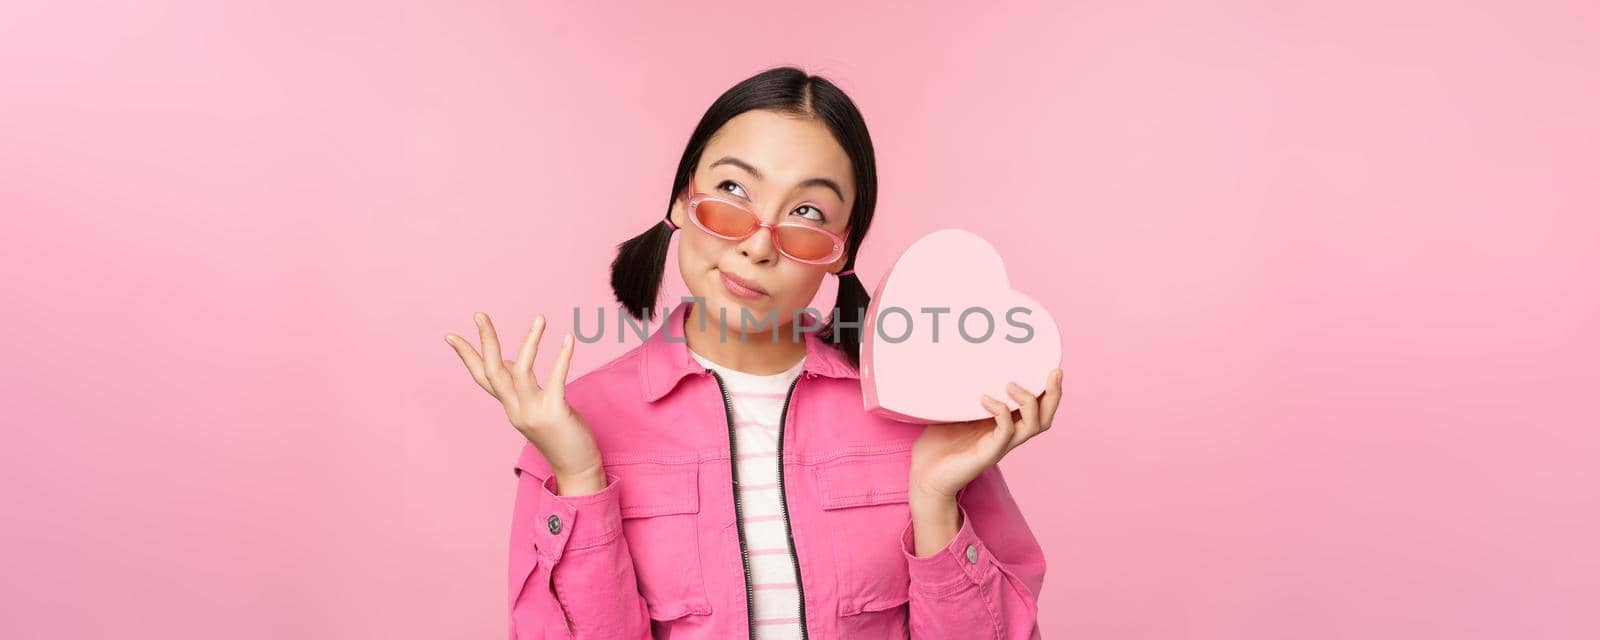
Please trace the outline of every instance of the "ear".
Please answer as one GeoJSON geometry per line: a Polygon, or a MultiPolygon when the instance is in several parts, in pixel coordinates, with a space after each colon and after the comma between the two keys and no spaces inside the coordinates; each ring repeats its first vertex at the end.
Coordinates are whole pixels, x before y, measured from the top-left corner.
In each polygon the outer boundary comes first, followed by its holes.
{"type": "Polygon", "coordinates": [[[689,223],[685,209],[686,200],[685,196],[681,195],[674,199],[669,213],[670,221],[681,230],[687,227],[689,223]]]}
{"type": "Polygon", "coordinates": [[[849,254],[847,252],[839,258],[833,263],[829,265],[828,271],[833,274],[836,274],[843,270],[844,266],[849,258],[849,254]]]}

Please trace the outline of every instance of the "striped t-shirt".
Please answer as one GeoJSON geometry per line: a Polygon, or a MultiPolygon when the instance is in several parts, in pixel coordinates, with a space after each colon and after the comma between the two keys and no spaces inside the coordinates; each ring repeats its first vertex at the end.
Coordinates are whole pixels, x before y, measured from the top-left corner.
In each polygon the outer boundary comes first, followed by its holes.
{"type": "Polygon", "coordinates": [[[778,481],[778,439],[781,416],[790,385],[802,373],[804,358],[782,374],[754,375],[717,364],[690,350],[691,355],[704,366],[717,372],[722,378],[729,394],[735,430],[735,443],[742,517],[739,526],[743,529],[748,549],[754,598],[753,616],[756,626],[756,637],[761,640],[796,639],[800,638],[799,599],[792,553],[785,530],[778,481]]]}

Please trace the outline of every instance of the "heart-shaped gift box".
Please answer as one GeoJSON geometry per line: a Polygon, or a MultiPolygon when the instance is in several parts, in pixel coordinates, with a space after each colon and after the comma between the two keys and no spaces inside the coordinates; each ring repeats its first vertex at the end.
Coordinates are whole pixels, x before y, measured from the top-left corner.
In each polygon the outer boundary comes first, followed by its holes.
{"type": "Polygon", "coordinates": [[[1006,391],[1006,382],[1013,381],[1037,397],[1043,390],[1047,375],[1062,361],[1060,332],[1052,316],[1038,301],[1012,288],[1000,254],[979,235],[960,229],[940,229],[917,240],[899,257],[878,284],[864,319],[860,370],[866,411],[897,420],[921,424],[966,421],[992,417],[978,399],[985,393],[1015,409],[1019,406],[1006,391]]]}

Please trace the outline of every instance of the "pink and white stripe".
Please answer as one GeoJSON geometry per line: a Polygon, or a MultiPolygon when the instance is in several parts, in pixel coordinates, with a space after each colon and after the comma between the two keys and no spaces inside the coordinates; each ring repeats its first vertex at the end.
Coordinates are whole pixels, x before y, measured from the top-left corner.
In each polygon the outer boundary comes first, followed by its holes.
{"type": "Polygon", "coordinates": [[[786,640],[800,638],[799,597],[794,570],[794,560],[783,523],[781,497],[778,488],[778,438],[781,415],[790,385],[802,371],[803,360],[784,373],[772,375],[753,375],[718,365],[690,350],[691,354],[703,365],[718,372],[727,386],[733,410],[740,496],[743,518],[740,523],[747,543],[755,601],[752,612],[759,640],[786,640]]]}

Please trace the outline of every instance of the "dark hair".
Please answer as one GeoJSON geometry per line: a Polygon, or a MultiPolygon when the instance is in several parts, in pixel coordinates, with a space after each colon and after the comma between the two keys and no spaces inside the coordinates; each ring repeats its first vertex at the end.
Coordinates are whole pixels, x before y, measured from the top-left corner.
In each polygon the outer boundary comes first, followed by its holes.
{"type": "MultiPolygon", "coordinates": [[[[742,81],[725,92],[707,109],[692,134],[678,165],[668,203],[668,218],[675,198],[687,188],[690,173],[697,164],[710,137],[728,121],[746,111],[762,109],[817,119],[827,127],[850,159],[854,174],[855,198],[849,220],[844,271],[853,271],[856,253],[870,227],[876,202],[877,182],[874,149],[864,120],[852,100],[830,81],[792,66],[771,68],[742,81]]],[[[673,228],[656,220],[649,230],[618,245],[618,253],[612,264],[611,284],[616,297],[630,315],[641,320],[653,318],[673,228]]],[[[817,334],[843,351],[852,365],[859,368],[861,326],[870,297],[858,277],[852,273],[839,277],[836,305],[817,334]],[[834,318],[857,326],[834,327],[834,318]]]]}

